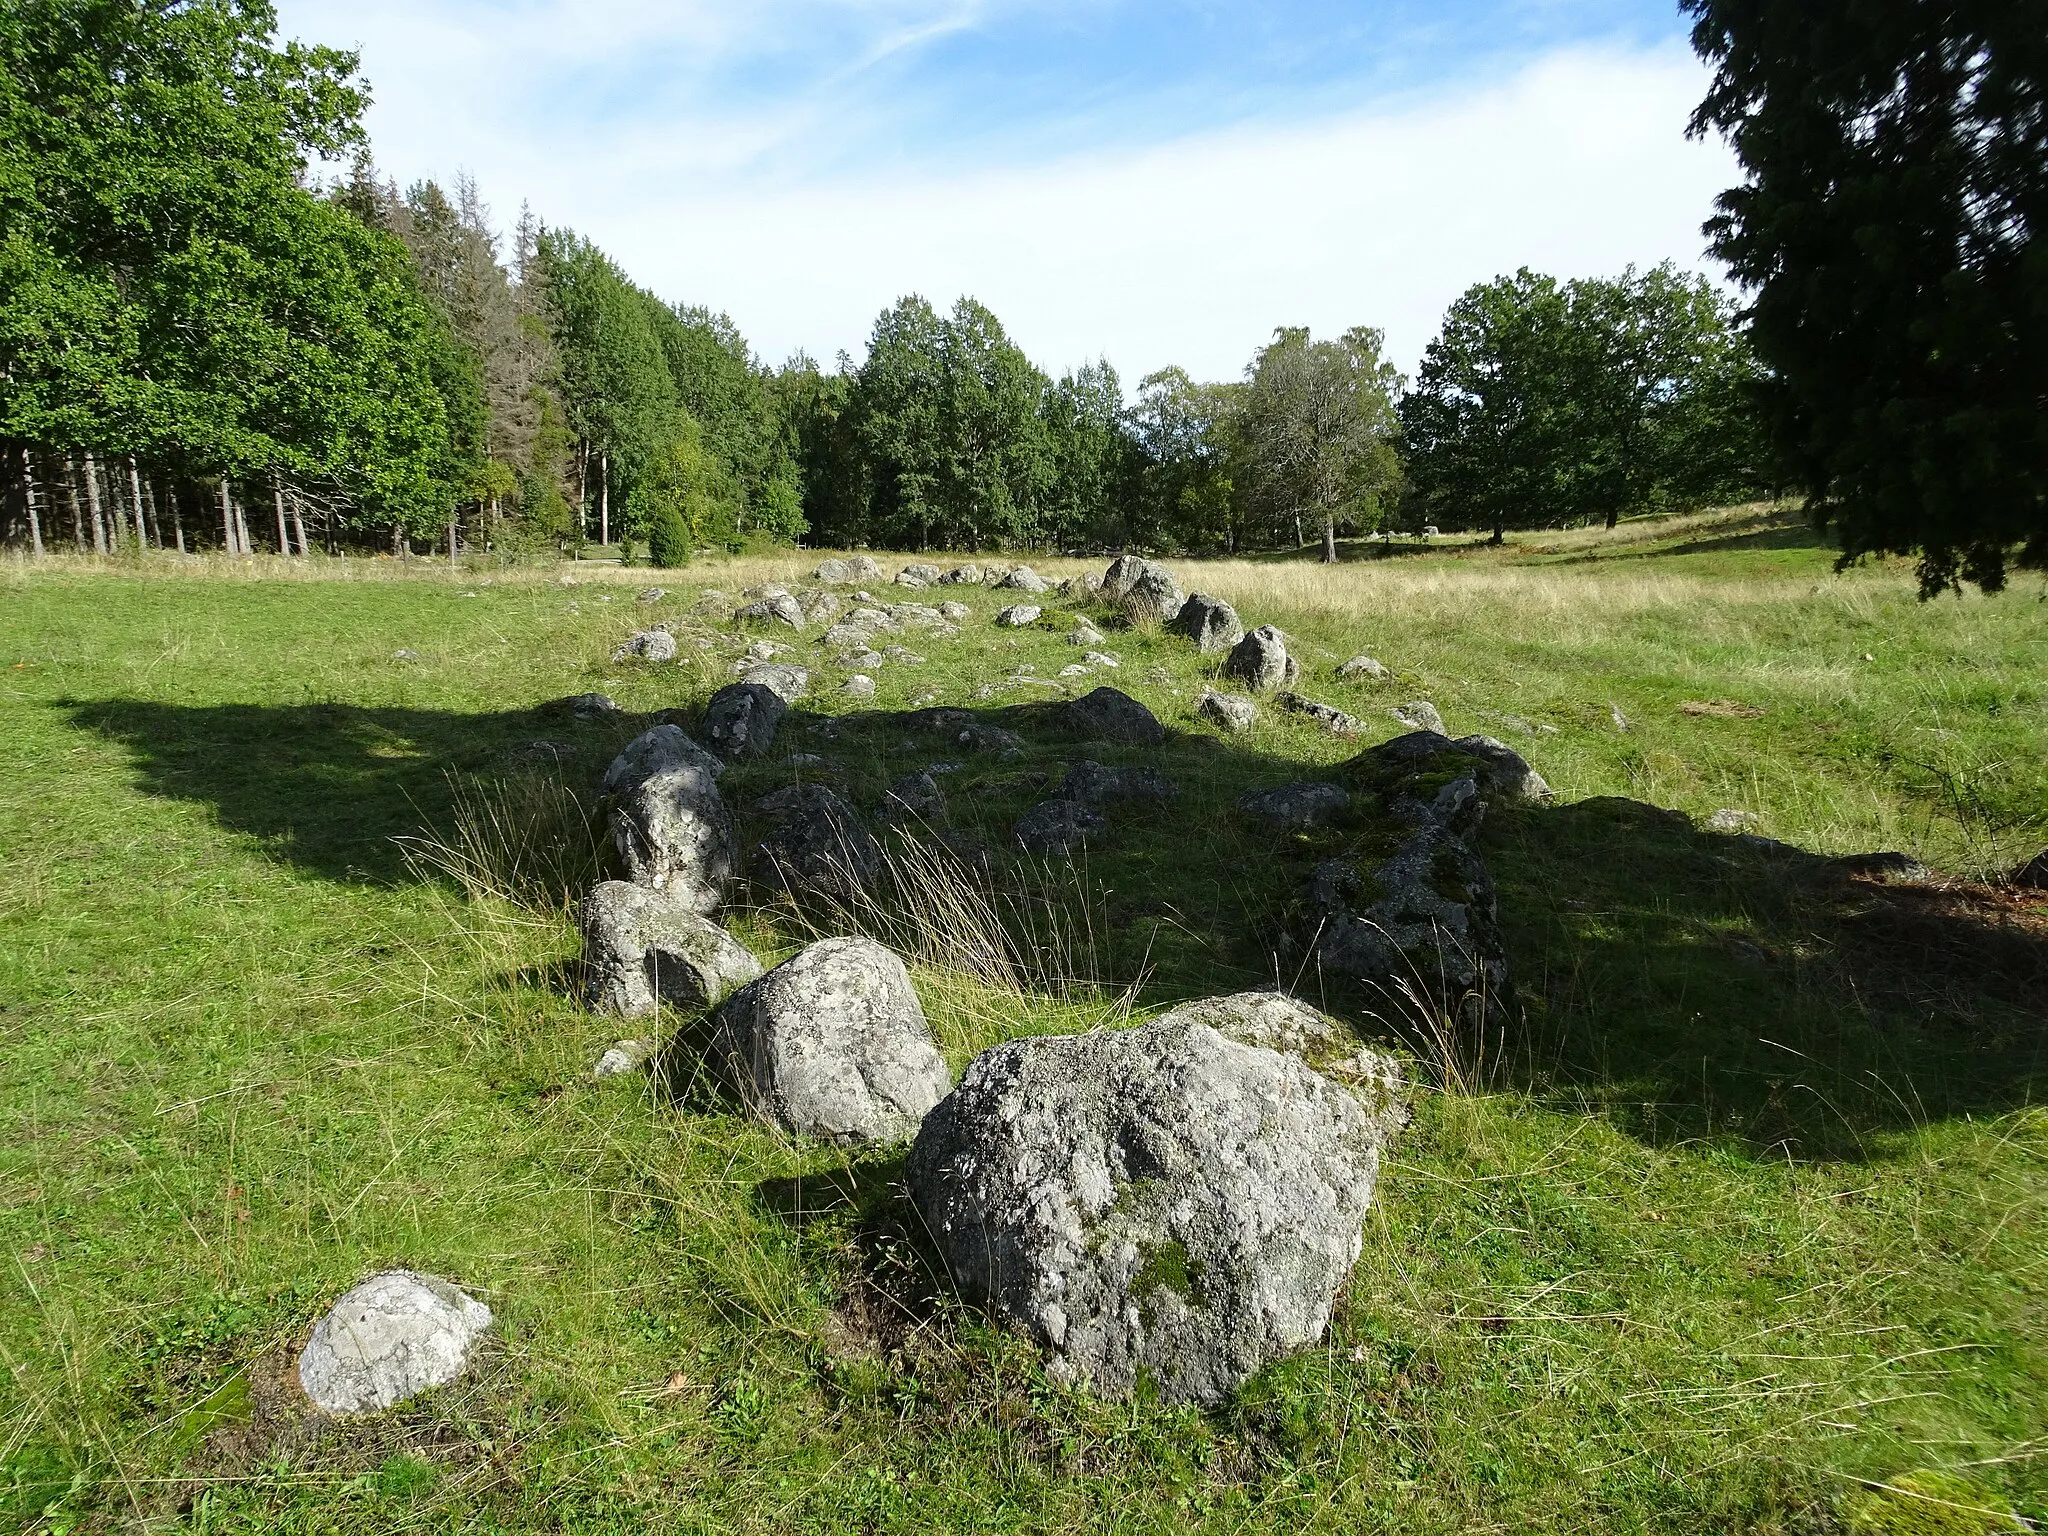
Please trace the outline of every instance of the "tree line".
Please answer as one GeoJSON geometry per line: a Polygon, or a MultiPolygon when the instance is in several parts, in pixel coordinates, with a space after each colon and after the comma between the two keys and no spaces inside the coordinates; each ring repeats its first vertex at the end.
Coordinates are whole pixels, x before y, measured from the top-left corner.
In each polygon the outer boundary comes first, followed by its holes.
{"type": "MultiPolygon", "coordinates": [[[[275,15],[263,0],[19,0],[0,14],[0,426],[7,539],[23,545],[215,547],[525,549],[635,543],[666,564],[756,540],[921,548],[1153,549],[1200,553],[1303,546],[1389,530],[1527,528],[1697,506],[1787,487],[1807,492],[1855,551],[1925,546],[1924,584],[2002,580],[2004,550],[2040,557],[2040,360],[1998,329],[2002,309],[2041,307],[2041,281],[2024,259],[2032,205],[1992,195],[2040,164],[1994,156],[1985,111],[2023,117],[2027,99],[1991,53],[1923,83],[1923,98],[1976,103],[1977,119],[1929,136],[1926,100],[1913,124],[1937,149],[1974,130],[1980,161],[1955,167],[1967,197],[1922,196],[1913,213],[1970,225],[1981,272],[1935,339],[1984,356],[1919,361],[1914,410],[1897,399],[1904,350],[1875,345],[1831,288],[1788,289],[1797,229],[1843,275],[1872,243],[1869,208],[1827,239],[1785,211],[1788,179],[1825,205],[1824,151],[1849,161],[1890,106],[1866,100],[1881,74],[1836,60],[1839,96],[1866,127],[1827,135],[1809,102],[1796,133],[1757,134],[1785,90],[1784,40],[1739,3],[1696,3],[1699,48],[1724,68],[1700,119],[1731,132],[1756,184],[1724,198],[1717,248],[1753,290],[1747,311],[1704,278],[1669,266],[1568,282],[1526,270],[1473,286],[1453,304],[1411,382],[1394,370],[1370,326],[1326,338],[1284,326],[1227,382],[1164,368],[1126,390],[1105,360],[1051,378],[1032,363],[983,304],[904,298],[877,318],[863,358],[764,365],[727,316],[657,298],[590,241],[523,210],[502,238],[473,181],[396,187],[371,162],[352,54],[274,40],[275,15]],[[1849,354],[1865,377],[1823,387],[1849,354]]],[[[1874,296],[1899,308],[1896,274],[1863,275],[1874,296]]],[[[1927,25],[1870,46],[1932,48],[1927,25]]],[[[1912,248],[1935,281],[1941,229],[1912,248]]]]}

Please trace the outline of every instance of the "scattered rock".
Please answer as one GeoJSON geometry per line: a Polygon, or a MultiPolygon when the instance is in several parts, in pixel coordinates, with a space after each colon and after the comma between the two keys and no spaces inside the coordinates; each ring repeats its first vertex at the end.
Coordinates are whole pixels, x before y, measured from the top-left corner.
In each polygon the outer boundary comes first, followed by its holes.
{"type": "Polygon", "coordinates": [[[389,1270],[371,1277],[344,1294],[315,1324],[297,1365],[301,1386],[316,1406],[332,1414],[354,1414],[387,1409],[429,1388],[457,1379],[468,1366],[474,1347],[493,1321],[490,1308],[443,1279],[406,1270],[389,1270]]]}
{"type": "Polygon", "coordinates": [[[973,610],[964,603],[948,600],[939,606],[940,617],[949,623],[957,624],[972,618],[973,610]]]}
{"type": "Polygon", "coordinates": [[[978,586],[983,582],[983,572],[980,566],[969,563],[945,572],[939,579],[940,584],[978,586]]]}
{"type": "Polygon", "coordinates": [[[1476,735],[1451,740],[1438,732],[1417,730],[1367,749],[1346,765],[1346,772],[1391,804],[1406,800],[1429,802],[1447,782],[1469,776],[1488,796],[1510,803],[1548,799],[1550,787],[1520,755],[1494,738],[1476,735]]]}
{"type": "Polygon", "coordinates": [[[915,589],[919,589],[935,584],[940,580],[941,572],[937,566],[926,563],[913,563],[902,568],[894,578],[895,584],[915,589]]]}
{"type": "Polygon", "coordinates": [[[640,591],[635,598],[636,602],[643,604],[650,604],[659,602],[668,595],[666,589],[658,587],[649,587],[640,591]]]}
{"type": "Polygon", "coordinates": [[[601,784],[602,792],[615,798],[610,820],[615,844],[635,883],[672,893],[694,911],[704,914],[716,909],[735,870],[735,829],[716,782],[724,766],[672,724],[662,724],[639,736],[612,762],[601,784]]]}
{"type": "Polygon", "coordinates": [[[1087,675],[1092,670],[1088,665],[1081,663],[1073,663],[1061,668],[1057,676],[1063,678],[1069,678],[1087,675]]]}
{"type": "Polygon", "coordinates": [[[1340,786],[1332,783],[1308,781],[1290,783],[1245,794],[1237,800],[1238,810],[1283,830],[1296,830],[1324,824],[1349,809],[1350,795],[1340,786]]]}
{"type": "Polygon", "coordinates": [[[1760,822],[1761,818],[1755,813],[1733,807],[1724,807],[1713,812],[1703,823],[1705,830],[1716,834],[1733,835],[1742,833],[1760,822]]]}
{"type": "Polygon", "coordinates": [[[874,671],[885,665],[886,659],[882,653],[868,649],[842,651],[835,659],[835,663],[842,667],[865,671],[874,671]]]}
{"type": "Polygon", "coordinates": [[[400,649],[393,652],[393,659],[401,661],[413,661],[419,659],[419,653],[409,649],[400,649]]]}
{"type": "Polygon", "coordinates": [[[1018,590],[1034,595],[1046,592],[1050,584],[1040,577],[1029,566],[1018,566],[1009,571],[996,585],[1000,589],[1018,590]]]}
{"type": "Polygon", "coordinates": [[[894,819],[908,818],[926,821],[940,821],[946,817],[945,796],[929,771],[904,774],[892,782],[884,792],[882,811],[884,816],[894,819]]]}
{"type": "Polygon", "coordinates": [[[748,681],[727,685],[713,694],[705,710],[703,731],[713,751],[726,760],[765,754],[771,749],[782,719],[788,713],[788,705],[778,691],[750,673],[748,681]]]}
{"type": "Polygon", "coordinates": [[[885,647],[883,654],[887,659],[902,665],[920,666],[926,664],[926,658],[899,645],[885,647]]]}
{"type": "Polygon", "coordinates": [[[959,1087],[927,1116],[906,1165],[911,1194],[957,1285],[1050,1350],[1052,1377],[1120,1398],[1135,1391],[1142,1375],[1167,1402],[1218,1403],[1261,1366],[1320,1337],[1359,1248],[1384,1144],[1399,1119],[1375,1117],[1357,1097],[1290,1054],[1238,1042],[1204,1022],[1168,1018],[1134,1029],[1013,1040],[977,1056],[959,1087]]]}
{"type": "Polygon", "coordinates": [[[1233,734],[1240,734],[1249,730],[1256,719],[1258,711],[1252,700],[1241,696],[1205,690],[1196,710],[1198,716],[1233,734]]]}
{"type": "Polygon", "coordinates": [[[1263,625],[1245,635],[1230,651],[1221,668],[1221,675],[1240,683],[1253,693],[1266,692],[1293,684],[1299,677],[1299,665],[1287,652],[1284,634],[1274,626],[1263,625]]]}
{"type": "Polygon", "coordinates": [[[599,1080],[631,1074],[644,1068],[658,1051],[658,1042],[647,1039],[624,1039],[616,1042],[602,1053],[592,1070],[592,1078],[599,1080]]]}
{"type": "Polygon", "coordinates": [[[1068,720],[1076,729],[1094,738],[1143,745],[1156,745],[1165,741],[1165,729],[1145,705],[1117,689],[1103,686],[1069,703],[1065,711],[1068,720]]]}
{"type": "Polygon", "coordinates": [[[1350,659],[1338,667],[1337,674],[1340,678],[1349,679],[1361,677],[1377,681],[1386,679],[1392,676],[1391,670],[1371,656],[1361,654],[1350,659]]]}
{"type": "Polygon", "coordinates": [[[1013,830],[1014,840],[1028,852],[1061,856],[1070,855],[1091,838],[1098,838],[1107,831],[1108,822],[1095,811],[1078,800],[1057,797],[1038,804],[1020,819],[1013,830]]]}
{"type": "Polygon", "coordinates": [[[1389,710],[1389,714],[1410,732],[1425,731],[1447,736],[1447,728],[1442,717],[1433,704],[1425,700],[1418,700],[1389,710]]]}
{"type": "MultiPolygon", "coordinates": [[[[1166,625],[1176,618],[1184,605],[1185,597],[1172,573],[1163,566],[1150,561],[1140,561],[1138,570],[1115,598],[1116,605],[1132,623],[1166,625]]],[[[1110,587],[1105,577],[1105,592],[1110,587]]]]}
{"type": "Polygon", "coordinates": [[[880,581],[883,574],[879,566],[869,555],[857,555],[845,558],[830,558],[820,563],[813,576],[817,581],[834,584],[851,584],[863,581],[880,581]]]}
{"type": "Polygon", "coordinates": [[[1067,637],[1067,642],[1071,645],[1079,647],[1098,647],[1104,643],[1106,637],[1094,626],[1085,620],[1081,620],[1067,637]]]}
{"type": "Polygon", "coordinates": [[[1121,664],[1120,659],[1113,654],[1100,651],[1088,651],[1083,658],[1086,665],[1104,667],[1115,669],[1120,668],[1121,664]]]}
{"type": "Polygon", "coordinates": [[[1680,713],[1692,717],[1742,718],[1746,719],[1761,718],[1767,712],[1762,707],[1729,700],[1715,700],[1701,701],[1682,701],[1678,707],[1680,713]]]}
{"type": "Polygon", "coordinates": [[[749,665],[773,661],[778,656],[790,654],[792,649],[790,646],[764,639],[755,639],[749,643],[743,657],[749,665]]]}
{"type": "Polygon", "coordinates": [[[1877,851],[1837,857],[1829,860],[1830,867],[1843,874],[1887,884],[1920,885],[1934,882],[1938,878],[1931,868],[1912,856],[1899,851],[1877,851]]]}
{"type": "Polygon", "coordinates": [[[1610,717],[1615,729],[1619,732],[1626,733],[1630,728],[1630,723],[1619,707],[1617,703],[1610,702],[1610,717]]]}
{"type": "Polygon", "coordinates": [[[1103,586],[1103,577],[1094,573],[1084,573],[1066,579],[1059,583],[1058,592],[1062,598],[1071,601],[1088,601],[1100,596],[1103,586]]]}
{"type": "Polygon", "coordinates": [[[1235,611],[1226,602],[1203,593],[1195,593],[1185,599],[1170,627],[1192,639],[1201,653],[1208,654],[1227,651],[1244,639],[1244,627],[1235,611]]]}
{"type": "Polygon", "coordinates": [[[857,673],[845,680],[841,690],[846,696],[857,699],[873,699],[876,694],[876,684],[873,677],[857,673]]]}
{"type": "Polygon", "coordinates": [[[791,895],[812,894],[843,902],[855,901],[880,872],[881,849],[854,811],[833,789],[819,783],[788,786],[757,801],[753,809],[776,819],[778,826],[759,843],[757,853],[776,879],[791,895]]]}
{"type": "Polygon", "coordinates": [[[745,605],[735,611],[734,619],[742,624],[752,622],[775,622],[800,630],[805,622],[803,610],[795,598],[784,592],[781,596],[767,597],[745,605]]]}
{"type": "Polygon", "coordinates": [[[846,1145],[900,1143],[915,1135],[922,1120],[947,1092],[952,1081],[901,959],[872,940],[855,937],[818,941],[733,996],[718,1011],[713,1040],[755,1113],[790,1132],[846,1145]]]}
{"type": "Polygon", "coordinates": [[[1138,799],[1166,800],[1176,798],[1180,792],[1179,785],[1158,770],[1140,766],[1105,766],[1089,759],[1069,766],[1058,791],[1059,796],[1096,808],[1111,800],[1138,799]]]}
{"type": "Polygon", "coordinates": [[[828,624],[837,617],[843,606],[841,598],[831,591],[817,590],[805,595],[799,602],[807,623],[817,625],[828,624]]]}
{"type": "Polygon", "coordinates": [[[1364,722],[1330,705],[1315,701],[1290,691],[1283,691],[1276,700],[1283,708],[1313,720],[1332,734],[1350,736],[1361,734],[1364,729],[1364,722]]]}
{"type": "Polygon", "coordinates": [[[705,1007],[762,974],[754,955],[683,900],[643,886],[615,880],[597,884],[581,904],[579,918],[583,939],[586,994],[593,1010],[631,1019],[653,1013],[663,999],[684,1007],[705,1007]]]}
{"type": "Polygon", "coordinates": [[[810,689],[810,673],[805,667],[791,664],[756,664],[749,667],[745,675],[745,683],[767,688],[786,704],[794,704],[807,696],[810,689]]]}
{"type": "Polygon", "coordinates": [[[1043,610],[1037,606],[1026,604],[1017,604],[1005,608],[996,615],[995,622],[999,625],[1015,628],[1026,627],[1036,623],[1041,616],[1043,610]]]}
{"type": "Polygon", "coordinates": [[[591,720],[624,714],[623,708],[609,696],[601,693],[589,693],[568,697],[558,701],[552,707],[565,710],[582,720],[591,720]]]}

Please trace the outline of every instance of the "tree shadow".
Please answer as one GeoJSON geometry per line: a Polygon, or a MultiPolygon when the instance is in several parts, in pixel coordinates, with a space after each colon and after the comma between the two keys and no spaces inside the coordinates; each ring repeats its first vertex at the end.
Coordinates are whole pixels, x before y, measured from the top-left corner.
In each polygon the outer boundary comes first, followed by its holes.
{"type": "MultiPolygon", "coordinates": [[[[1881,1155],[1887,1135],[1933,1120],[2003,1110],[2038,1099],[2048,1064],[2048,909],[2043,899],[1961,885],[1885,886],[1798,851],[1696,830],[1683,816],[1625,800],[1493,812],[1478,844],[1495,877],[1522,1013],[1488,1068],[1492,1080],[1562,1106],[1594,1104],[1646,1140],[1708,1139],[1741,1155],[1849,1158],[1881,1155]]],[[[1426,1056],[1434,1044],[1380,1000],[1316,973],[1302,943],[1301,891],[1322,859],[1363,856],[1385,825],[1361,800],[1347,819],[1280,834],[1235,809],[1245,790],[1338,775],[1187,728],[1150,745],[1092,739],[1057,702],[831,716],[791,711],[772,755],[733,764],[722,783],[739,818],[743,855],[764,830],[753,801],[795,779],[828,781],[877,826],[886,787],[904,773],[933,769],[946,803],[935,823],[964,864],[988,871],[1018,914],[1038,916],[1055,942],[1045,975],[1107,991],[1130,989],[1143,1007],[1260,986],[1290,989],[1426,1056]],[[1080,759],[1160,768],[1180,786],[1176,798],[1107,804],[1108,827],[1072,859],[1023,855],[1010,830],[1080,759]]],[[[477,714],[336,705],[207,707],[107,699],[64,704],[74,724],[127,746],[145,793],[208,805],[224,827],[257,839],[272,857],[324,880],[397,882],[412,878],[397,840],[437,826],[451,809],[450,774],[553,773],[590,792],[616,748],[662,716],[579,718],[552,708],[477,714]]],[[[707,1079],[674,1092],[682,1103],[724,1091],[707,1079]]]]}

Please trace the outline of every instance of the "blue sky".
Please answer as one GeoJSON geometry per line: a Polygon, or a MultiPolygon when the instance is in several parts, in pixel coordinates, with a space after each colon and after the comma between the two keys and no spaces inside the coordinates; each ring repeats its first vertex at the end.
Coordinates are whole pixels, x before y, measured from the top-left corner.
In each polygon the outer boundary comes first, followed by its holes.
{"type": "Polygon", "coordinates": [[[1675,8],[1630,0],[1455,0],[1441,4],[1199,3],[1195,0],[678,0],[284,0],[283,33],[358,48],[377,99],[369,121],[382,167],[402,181],[469,170],[507,223],[521,202],[594,238],[662,296],[729,310],[765,357],[859,351],[877,310],[910,290],[944,304],[966,291],[989,303],[1038,362],[1054,370],[1106,355],[1130,382],[1171,361],[1209,378],[1233,376],[1276,325],[1381,325],[1397,362],[1411,369],[1445,305],[1467,284],[1527,264],[1569,275],[1667,259],[1703,266],[1698,227],[1735,171],[1723,145],[1686,141],[1683,124],[1705,83],[1675,8]]]}

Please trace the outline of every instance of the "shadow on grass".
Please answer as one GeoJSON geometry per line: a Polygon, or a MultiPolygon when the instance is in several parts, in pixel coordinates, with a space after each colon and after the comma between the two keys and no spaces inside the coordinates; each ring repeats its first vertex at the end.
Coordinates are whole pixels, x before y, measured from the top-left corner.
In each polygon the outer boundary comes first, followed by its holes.
{"type": "MultiPolygon", "coordinates": [[[[1523,1015],[1488,1068],[1488,1080],[1565,1106],[1593,1103],[1646,1140],[1707,1139],[1738,1155],[1852,1158],[1881,1155],[1887,1135],[1929,1121],[2007,1109],[2039,1098],[2048,1066],[2048,916],[2040,901],[1974,887],[1894,887],[1848,876],[1827,860],[1696,830],[1683,816],[1625,800],[1598,800],[1492,815],[1479,842],[1496,879],[1523,1015]]],[[[1022,878],[1009,830],[1077,758],[1159,766],[1182,786],[1172,802],[1119,802],[1066,887],[1087,907],[1067,928],[1072,973],[1107,987],[1135,986],[1144,1006],[1277,983],[1420,1051],[1425,1043],[1306,966],[1296,942],[1298,896],[1318,861],[1354,852],[1375,830],[1369,814],[1307,833],[1278,834],[1234,810],[1241,792],[1303,777],[1303,765],[1184,731],[1151,748],[1077,739],[1056,704],[826,717],[792,712],[775,756],[733,765],[724,782],[749,848],[754,800],[798,776],[827,779],[868,816],[894,776],[941,762],[951,831],[986,848],[999,877],[1022,878]]],[[[322,879],[400,881],[410,877],[394,840],[449,813],[449,773],[552,772],[592,787],[615,748],[658,716],[585,721],[548,709],[479,715],[329,705],[192,707],[115,700],[67,704],[74,723],[127,745],[146,793],[209,804],[227,828],[259,838],[275,857],[322,879]]],[[[1062,885],[1041,879],[1017,887],[1057,905],[1062,885]]]]}

